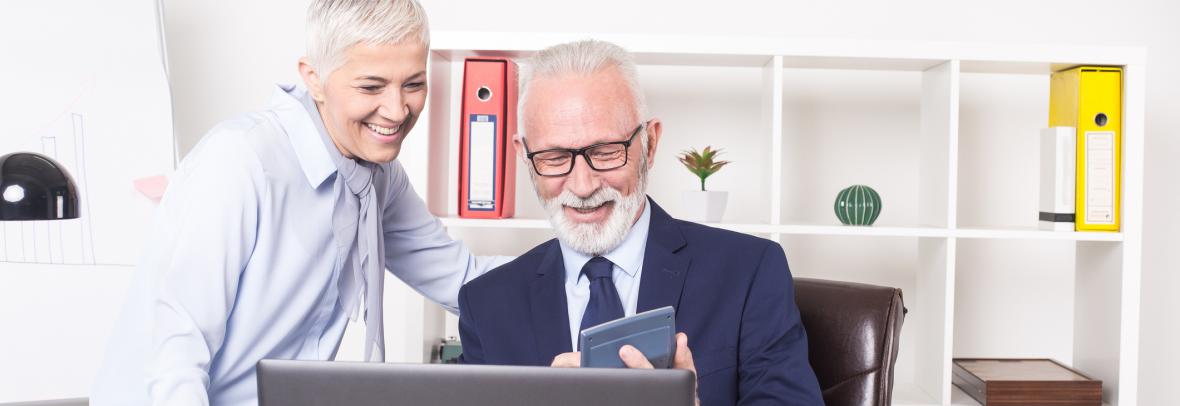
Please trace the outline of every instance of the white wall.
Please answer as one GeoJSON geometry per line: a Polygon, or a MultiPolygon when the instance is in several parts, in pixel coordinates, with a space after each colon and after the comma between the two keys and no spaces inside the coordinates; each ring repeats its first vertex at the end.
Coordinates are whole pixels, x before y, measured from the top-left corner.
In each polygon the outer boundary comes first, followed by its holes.
{"type": "MultiPolygon", "coordinates": [[[[1180,173],[1180,97],[1180,43],[1180,28],[1176,24],[1180,9],[1170,2],[1035,1],[956,2],[933,0],[895,2],[733,1],[695,5],[672,0],[571,2],[534,0],[424,0],[434,30],[594,32],[713,35],[745,35],[796,38],[904,39],[967,41],[1142,45],[1148,47],[1147,133],[1140,404],[1157,405],[1173,403],[1168,388],[1180,375],[1174,372],[1180,357],[1172,343],[1180,342],[1180,327],[1174,309],[1180,309],[1180,296],[1171,292],[1180,287],[1180,260],[1170,253],[1179,244],[1180,218],[1170,210],[1180,204],[1180,192],[1172,186],[1173,174],[1180,173]]],[[[231,115],[264,107],[275,81],[296,81],[295,60],[302,54],[304,1],[274,0],[242,2],[225,0],[201,2],[166,0],[166,30],[172,79],[176,130],[182,155],[187,152],[210,126],[231,115]]],[[[1070,247],[1051,245],[1035,248],[1055,250],[1047,271],[1032,279],[1025,273],[1031,265],[1009,260],[996,261],[987,253],[993,248],[1010,257],[1022,247],[980,246],[959,259],[984,265],[962,268],[959,284],[991,281],[987,289],[1010,291],[1022,300],[1002,304],[1015,315],[1033,298],[1046,290],[1055,303],[1072,303],[1071,276],[1061,269],[1072,269],[1070,247]]],[[[1004,124],[984,121],[1006,115],[1005,107],[1024,117],[1043,116],[1019,106],[989,106],[989,92],[1006,90],[987,86],[992,78],[964,76],[963,121],[976,120],[978,127],[1003,136],[1004,124]]],[[[84,372],[71,381],[35,380],[20,395],[0,394],[0,401],[85,395],[88,379],[84,372]]],[[[1010,320],[985,320],[969,328],[1019,328],[1014,339],[1042,334],[1070,334],[1070,327],[1044,323],[1044,318],[1014,318],[1010,320]]],[[[821,266],[832,262],[815,259],[831,246],[789,238],[785,242],[793,255],[792,266],[811,276],[825,276],[821,266]]],[[[899,268],[913,262],[914,249],[899,247],[892,256],[877,262],[885,265],[875,280],[900,286],[914,283],[899,268]]],[[[796,83],[801,90],[796,100],[788,93],[785,104],[848,102],[842,91],[808,90],[805,83],[796,83]]],[[[401,312],[387,312],[410,326],[426,309],[406,291],[391,288],[401,312]]],[[[903,73],[900,86],[868,95],[896,101],[902,112],[915,107],[903,73]]],[[[990,304],[985,296],[960,295],[956,318],[968,317],[990,304]]],[[[1008,81],[1014,90],[1030,96],[1029,108],[1044,108],[1040,84],[1008,81]]],[[[955,347],[985,354],[1001,344],[958,339],[969,331],[957,331],[955,347]]],[[[840,117],[817,117],[805,128],[837,134],[843,129],[831,124],[840,117]]],[[[890,213],[899,224],[916,214],[912,203],[894,201],[897,211],[890,213]]],[[[993,212],[975,207],[959,208],[976,221],[993,224],[993,212]]],[[[964,144],[986,149],[985,134],[962,134],[964,144]]],[[[990,170],[987,162],[963,162],[966,180],[976,171],[990,170]]],[[[474,241],[475,250],[494,252],[507,249],[493,241],[474,241]]],[[[79,340],[105,340],[100,328],[79,333],[79,340]]],[[[1064,349],[1023,347],[1036,354],[1069,354],[1064,349]]],[[[96,320],[113,319],[109,305],[96,309],[96,320]]],[[[668,136],[685,121],[671,122],[678,114],[668,113],[668,136]]],[[[420,148],[426,137],[411,137],[406,148],[420,148]]],[[[32,360],[3,367],[6,371],[32,367],[32,360]]],[[[1071,315],[1070,310],[1048,306],[1050,315],[1071,315]]],[[[899,134],[911,130],[902,122],[889,128],[899,134]]],[[[871,113],[851,107],[840,114],[861,115],[871,113]]],[[[792,208],[804,213],[821,209],[804,205],[792,208]]],[[[851,87],[875,77],[854,77],[851,87]]],[[[529,241],[545,239],[545,235],[528,235],[529,241]]],[[[674,162],[667,160],[660,164],[670,171],[674,162]]],[[[908,173],[906,168],[890,168],[893,173],[908,173]]],[[[894,186],[903,190],[911,186],[902,181],[894,186]]],[[[406,353],[398,357],[412,360],[416,354],[406,353]]]]}

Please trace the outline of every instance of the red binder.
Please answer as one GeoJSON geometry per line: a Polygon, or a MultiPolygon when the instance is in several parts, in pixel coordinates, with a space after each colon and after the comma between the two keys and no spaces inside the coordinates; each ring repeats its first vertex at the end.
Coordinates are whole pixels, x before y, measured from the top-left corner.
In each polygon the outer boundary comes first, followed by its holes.
{"type": "Polygon", "coordinates": [[[511,139],[516,133],[517,68],[512,60],[505,58],[479,58],[465,59],[462,99],[459,182],[459,216],[466,218],[508,218],[513,216],[514,212],[516,152],[511,139]]]}

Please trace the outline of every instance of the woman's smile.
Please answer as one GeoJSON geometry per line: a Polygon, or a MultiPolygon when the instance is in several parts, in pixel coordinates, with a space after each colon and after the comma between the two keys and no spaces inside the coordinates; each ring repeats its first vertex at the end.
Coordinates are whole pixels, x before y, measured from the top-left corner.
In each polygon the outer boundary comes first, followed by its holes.
{"type": "Polygon", "coordinates": [[[385,144],[395,142],[402,138],[404,125],[399,125],[391,127],[386,127],[371,123],[365,123],[366,132],[375,139],[378,143],[385,144]]]}

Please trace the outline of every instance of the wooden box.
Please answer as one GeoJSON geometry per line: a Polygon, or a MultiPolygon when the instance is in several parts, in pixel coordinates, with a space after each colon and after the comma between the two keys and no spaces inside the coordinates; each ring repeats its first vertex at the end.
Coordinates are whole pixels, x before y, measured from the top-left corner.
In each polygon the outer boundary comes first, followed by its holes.
{"type": "Polygon", "coordinates": [[[989,406],[1012,405],[1035,406],[1041,405],[1064,406],[1101,406],[1102,389],[1100,380],[1095,380],[1050,359],[954,359],[952,383],[982,404],[989,406]]]}

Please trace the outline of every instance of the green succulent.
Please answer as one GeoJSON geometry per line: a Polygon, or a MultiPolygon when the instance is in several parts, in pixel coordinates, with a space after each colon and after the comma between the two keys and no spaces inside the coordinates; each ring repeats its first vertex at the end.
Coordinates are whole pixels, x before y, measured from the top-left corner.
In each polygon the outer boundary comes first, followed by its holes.
{"type": "Polygon", "coordinates": [[[703,150],[699,152],[694,149],[683,151],[678,157],[681,163],[691,172],[700,178],[702,192],[706,190],[705,185],[706,178],[717,172],[730,161],[713,160],[723,151],[720,149],[713,149],[707,145],[703,150]]]}

